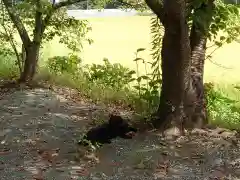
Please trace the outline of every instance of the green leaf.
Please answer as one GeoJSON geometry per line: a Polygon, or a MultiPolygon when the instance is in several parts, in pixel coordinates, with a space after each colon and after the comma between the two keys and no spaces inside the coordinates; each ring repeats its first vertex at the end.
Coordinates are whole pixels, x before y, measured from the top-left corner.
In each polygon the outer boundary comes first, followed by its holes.
{"type": "Polygon", "coordinates": [[[150,79],[148,76],[144,75],[140,77],[145,80],[146,80],[150,79]]]}
{"type": "Polygon", "coordinates": [[[142,58],[136,58],[132,61],[138,61],[140,60],[144,61],[144,59],[142,58]]]}
{"type": "Polygon", "coordinates": [[[136,71],[132,70],[127,73],[130,75],[136,74],[136,71]]]}
{"type": "Polygon", "coordinates": [[[226,37],[222,36],[220,36],[220,40],[222,41],[226,39],[226,37]]]}
{"type": "Polygon", "coordinates": [[[140,87],[138,86],[133,86],[135,89],[140,90],[140,87]]]}
{"type": "Polygon", "coordinates": [[[138,81],[136,82],[141,82],[142,78],[141,76],[136,79],[138,81]]]}
{"type": "Polygon", "coordinates": [[[143,51],[145,51],[145,48],[139,48],[138,50],[137,48],[137,53],[143,51]]]}

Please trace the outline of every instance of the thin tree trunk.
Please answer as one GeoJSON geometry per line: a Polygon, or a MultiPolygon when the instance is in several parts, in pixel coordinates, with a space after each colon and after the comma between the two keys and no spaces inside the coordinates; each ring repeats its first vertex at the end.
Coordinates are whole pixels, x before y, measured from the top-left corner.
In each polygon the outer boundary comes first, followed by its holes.
{"type": "MultiPolygon", "coordinates": [[[[206,104],[207,104],[204,91],[203,76],[204,78],[204,67],[206,51],[207,37],[208,30],[211,22],[212,20],[212,14],[214,6],[214,0],[210,0],[207,5],[203,4],[198,10],[210,12],[210,13],[207,19],[201,24],[196,25],[196,22],[193,22],[190,35],[191,53],[192,64],[191,69],[192,85],[195,93],[196,99],[196,104],[194,113],[192,117],[192,121],[195,126],[196,127],[200,128],[204,126],[204,125],[208,123],[207,118],[207,109],[206,104]],[[203,24],[205,25],[205,29],[203,28],[203,24]]],[[[197,10],[195,10],[196,14],[197,10]]]]}
{"type": "Polygon", "coordinates": [[[43,18],[42,5],[40,0],[36,0],[35,5],[36,5],[35,18],[35,26],[33,32],[34,36],[32,42],[25,27],[23,22],[22,22],[20,17],[16,11],[15,6],[13,6],[12,1],[6,0],[2,0],[3,3],[11,19],[19,34],[25,49],[26,55],[26,57],[24,63],[24,67],[23,71],[20,76],[19,82],[27,82],[32,80],[34,75],[36,71],[40,47],[41,41],[42,43],[43,34],[46,28],[49,23],[52,16],[54,12],[62,7],[64,7],[83,1],[81,0],[62,1],[58,3],[52,2],[52,6],[45,15],[43,18]]]}
{"type": "Polygon", "coordinates": [[[195,111],[192,118],[193,123],[195,123],[199,128],[203,126],[203,125],[207,123],[207,111],[205,98],[204,89],[203,79],[204,75],[204,68],[205,58],[206,48],[207,38],[201,33],[193,26],[191,30],[190,41],[191,41],[192,57],[191,55],[192,60],[191,75],[192,81],[192,85],[194,89],[196,97],[196,102],[195,111]]]}
{"type": "Polygon", "coordinates": [[[20,77],[19,82],[30,82],[33,78],[35,74],[37,66],[39,56],[40,44],[38,43],[30,43],[32,44],[25,49],[26,54],[26,58],[24,62],[24,68],[23,72],[22,72],[20,77]]]}

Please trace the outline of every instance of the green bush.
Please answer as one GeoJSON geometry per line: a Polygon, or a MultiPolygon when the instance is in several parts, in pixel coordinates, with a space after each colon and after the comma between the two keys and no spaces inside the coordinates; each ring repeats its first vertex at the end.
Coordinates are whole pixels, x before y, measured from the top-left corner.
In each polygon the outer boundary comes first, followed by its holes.
{"type": "Polygon", "coordinates": [[[16,63],[16,58],[14,53],[11,49],[3,47],[0,48],[0,78],[3,79],[16,79],[19,75],[19,71],[18,67],[16,63]]]}
{"type": "Polygon", "coordinates": [[[130,82],[131,82],[134,80],[132,76],[135,74],[135,71],[130,70],[127,68],[118,63],[111,64],[108,59],[103,59],[104,63],[103,65],[97,64],[88,65],[86,70],[84,71],[85,75],[90,82],[98,82],[99,84],[113,88],[115,88],[118,90],[122,89],[128,86],[130,82]]]}
{"type": "Polygon", "coordinates": [[[208,104],[207,104],[209,115],[210,122],[217,125],[232,129],[239,129],[240,127],[240,102],[235,100],[230,99],[230,98],[225,96],[221,91],[216,89],[212,83],[209,83],[205,85],[205,87],[207,96],[206,96],[208,104]]]}
{"type": "MultiPolygon", "coordinates": [[[[145,75],[140,75],[118,63],[112,64],[105,58],[103,64],[97,64],[87,65],[86,67],[78,68],[78,63],[70,63],[73,62],[66,57],[59,60],[61,58],[56,58],[58,63],[53,63],[50,69],[48,63],[48,68],[54,72],[47,75],[44,77],[51,79],[52,82],[78,89],[83,94],[97,103],[110,104],[114,104],[133,107],[136,112],[144,116],[149,115],[156,110],[159,100],[161,81],[161,76],[154,79],[153,77],[153,73],[145,73],[145,75]],[[65,67],[64,63],[69,65],[65,67]],[[60,75],[56,73],[61,73],[60,75]]],[[[205,85],[206,97],[208,102],[207,106],[209,114],[210,123],[232,129],[240,129],[240,101],[236,100],[240,92],[235,89],[234,94],[236,97],[229,97],[229,90],[225,89],[221,91],[219,87],[218,89],[213,83],[206,83],[205,85]]],[[[138,63],[142,61],[135,61],[138,63]]],[[[74,58],[77,59],[76,55],[74,58]]]]}
{"type": "Polygon", "coordinates": [[[77,56],[73,54],[68,55],[70,56],[56,56],[52,57],[47,60],[47,67],[49,68],[50,72],[58,75],[61,74],[65,73],[74,74],[78,73],[80,69],[79,68],[80,63],[81,65],[82,60],[77,56]]]}

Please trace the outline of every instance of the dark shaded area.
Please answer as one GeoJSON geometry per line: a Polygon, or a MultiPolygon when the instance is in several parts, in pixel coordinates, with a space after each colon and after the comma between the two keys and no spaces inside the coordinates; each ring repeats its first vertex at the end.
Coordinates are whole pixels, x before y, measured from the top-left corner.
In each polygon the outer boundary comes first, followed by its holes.
{"type": "Polygon", "coordinates": [[[79,144],[84,145],[89,145],[89,143],[84,140],[90,141],[93,144],[99,143],[102,144],[110,144],[112,139],[119,137],[126,139],[131,139],[132,137],[132,133],[129,132],[137,132],[137,129],[129,125],[127,120],[123,119],[121,116],[115,115],[110,115],[110,117],[109,121],[91,129],[90,129],[84,137],[84,139],[79,141],[79,144]]]}
{"type": "MultiPolygon", "coordinates": [[[[100,179],[104,180],[129,179],[135,180],[144,179],[160,179],[167,180],[198,179],[200,180],[220,177],[233,180],[240,177],[240,163],[239,159],[240,141],[239,136],[233,137],[231,132],[216,129],[210,130],[199,130],[200,132],[193,132],[176,140],[176,138],[170,139],[171,134],[165,137],[158,131],[144,132],[138,133],[132,140],[120,138],[113,139],[111,144],[106,144],[95,152],[100,162],[92,162],[96,160],[82,158],[77,161],[75,157],[79,153],[76,145],[76,141],[85,130],[90,128],[92,123],[96,119],[107,119],[110,111],[105,111],[102,107],[82,101],[73,102],[73,100],[64,98],[63,95],[76,97],[72,90],[66,90],[60,89],[56,92],[50,91],[46,89],[19,90],[9,89],[4,90],[0,88],[0,120],[2,128],[0,132],[1,141],[0,152],[1,156],[0,173],[0,179],[15,180],[44,179],[56,179],[60,180],[73,179],[100,179]]],[[[126,113],[121,113],[125,117],[126,113]]]]}

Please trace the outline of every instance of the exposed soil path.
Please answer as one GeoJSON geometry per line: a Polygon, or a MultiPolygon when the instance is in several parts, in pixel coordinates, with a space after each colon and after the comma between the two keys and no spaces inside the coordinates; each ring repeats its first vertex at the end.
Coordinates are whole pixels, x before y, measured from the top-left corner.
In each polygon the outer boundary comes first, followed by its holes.
{"type": "Polygon", "coordinates": [[[85,159],[78,158],[76,141],[84,130],[89,126],[89,112],[93,112],[94,116],[105,118],[107,115],[101,107],[91,105],[84,102],[75,102],[68,100],[54,92],[44,89],[36,89],[32,90],[21,90],[5,93],[0,96],[0,142],[0,180],[30,180],[34,179],[41,180],[51,180],[90,179],[94,180],[101,179],[123,180],[158,179],[199,179],[201,180],[214,178],[223,179],[240,179],[240,141],[239,137],[233,137],[232,133],[219,131],[215,130],[210,132],[204,131],[195,133],[190,136],[183,137],[173,140],[168,140],[156,132],[149,132],[141,133],[132,140],[126,140],[118,139],[114,140],[112,144],[104,146],[95,153],[99,159],[99,163],[92,163],[93,158],[85,159]]]}

